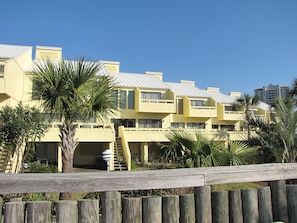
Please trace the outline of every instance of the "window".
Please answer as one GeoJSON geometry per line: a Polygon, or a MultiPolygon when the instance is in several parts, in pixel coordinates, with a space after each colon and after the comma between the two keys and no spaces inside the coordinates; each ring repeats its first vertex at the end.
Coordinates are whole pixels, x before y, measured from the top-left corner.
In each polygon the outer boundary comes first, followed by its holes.
{"type": "Polygon", "coordinates": [[[205,102],[202,100],[191,100],[191,106],[204,106],[205,102]]]}
{"type": "Polygon", "coordinates": [[[221,130],[234,131],[234,125],[222,125],[220,126],[221,130]]]}
{"type": "Polygon", "coordinates": [[[187,123],[187,128],[192,129],[205,129],[205,123],[187,123]]]}
{"type": "Polygon", "coordinates": [[[134,109],[135,107],[135,106],[134,103],[135,105],[134,98],[134,91],[128,91],[128,109],[134,109]]]}
{"type": "Polygon", "coordinates": [[[0,77],[3,76],[4,76],[4,66],[5,68],[4,64],[1,64],[0,62],[0,77]]]}
{"type": "Polygon", "coordinates": [[[118,107],[118,91],[117,90],[113,90],[111,93],[112,103],[112,107],[115,109],[119,108],[118,107]]]}
{"type": "Polygon", "coordinates": [[[177,114],[183,114],[183,99],[177,99],[177,114]]]}
{"type": "Polygon", "coordinates": [[[225,106],[224,109],[225,107],[225,111],[235,111],[234,106],[225,106]]]}
{"type": "Polygon", "coordinates": [[[162,128],[162,120],[146,119],[139,119],[139,128],[162,128]]]}
{"type": "Polygon", "coordinates": [[[120,92],[120,108],[122,109],[126,109],[126,96],[127,92],[122,90],[120,92]]]}
{"type": "Polygon", "coordinates": [[[171,124],[171,128],[175,128],[180,129],[181,128],[185,128],[185,123],[181,122],[174,122],[172,123],[171,124]]]}
{"type": "Polygon", "coordinates": [[[35,81],[33,79],[32,86],[32,100],[40,100],[41,98],[39,94],[35,91],[37,85],[35,81]]]}
{"type": "Polygon", "coordinates": [[[134,97],[135,95],[134,91],[120,90],[121,91],[115,90],[114,90],[111,95],[113,99],[114,106],[115,108],[128,109],[134,109],[135,107],[135,101],[134,97]]]}
{"type": "Polygon", "coordinates": [[[161,92],[141,92],[141,98],[144,99],[157,99],[157,100],[161,99],[161,92]]]}

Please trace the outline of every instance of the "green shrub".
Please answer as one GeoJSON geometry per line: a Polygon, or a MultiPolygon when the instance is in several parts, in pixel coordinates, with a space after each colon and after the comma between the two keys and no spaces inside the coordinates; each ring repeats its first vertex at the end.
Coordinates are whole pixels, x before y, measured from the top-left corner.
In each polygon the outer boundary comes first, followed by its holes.
{"type": "Polygon", "coordinates": [[[135,170],[137,168],[137,164],[135,160],[131,160],[131,170],[135,170]]]}
{"type": "Polygon", "coordinates": [[[33,163],[29,163],[29,167],[26,171],[26,172],[33,173],[57,173],[58,171],[56,166],[43,164],[35,162],[31,162],[33,163]]]}

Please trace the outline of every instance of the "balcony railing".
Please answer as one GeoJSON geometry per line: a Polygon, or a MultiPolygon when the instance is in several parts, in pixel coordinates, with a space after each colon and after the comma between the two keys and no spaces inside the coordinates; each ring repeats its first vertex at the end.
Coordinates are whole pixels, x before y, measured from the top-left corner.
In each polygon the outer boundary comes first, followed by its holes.
{"type": "Polygon", "coordinates": [[[165,104],[170,104],[174,103],[174,100],[157,99],[141,99],[141,102],[146,103],[150,103],[165,104]]]}
{"type": "Polygon", "coordinates": [[[138,112],[159,113],[175,113],[176,109],[176,107],[174,101],[175,100],[163,99],[141,99],[139,104],[137,106],[136,104],[136,109],[138,112]]]}
{"type": "Polygon", "coordinates": [[[214,110],[217,108],[213,106],[191,106],[191,109],[206,110],[214,110]]]}
{"type": "MultiPolygon", "coordinates": [[[[78,128],[83,128],[96,129],[100,128],[104,129],[109,128],[107,129],[112,128],[113,128],[113,124],[112,123],[108,124],[104,124],[92,123],[86,123],[80,122],[82,123],[76,123],[74,124],[78,124],[78,128]]],[[[51,122],[53,123],[49,123],[48,126],[50,128],[58,128],[61,123],[59,122],[51,122]]]]}

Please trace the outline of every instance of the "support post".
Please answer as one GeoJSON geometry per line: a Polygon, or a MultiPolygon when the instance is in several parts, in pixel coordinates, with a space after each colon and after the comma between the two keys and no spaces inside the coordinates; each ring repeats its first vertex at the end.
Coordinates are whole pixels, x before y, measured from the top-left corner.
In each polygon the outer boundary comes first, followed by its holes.
{"type": "Polygon", "coordinates": [[[179,211],[179,196],[177,195],[168,195],[162,197],[162,222],[165,223],[179,223],[180,212],[179,211]]]}
{"type": "Polygon", "coordinates": [[[18,223],[24,223],[25,221],[25,202],[7,202],[5,205],[4,222],[5,223],[17,222],[18,223]]]}
{"type": "Polygon", "coordinates": [[[196,219],[196,223],[210,223],[212,222],[211,205],[211,187],[209,186],[199,186],[201,187],[196,187],[194,188],[195,200],[195,207],[196,219]]]}
{"type": "Polygon", "coordinates": [[[33,202],[28,202],[26,203],[27,211],[27,222],[34,223],[39,223],[41,222],[46,223],[50,223],[51,221],[51,202],[49,201],[31,201],[33,202]]]}
{"type": "Polygon", "coordinates": [[[143,212],[142,210],[143,221],[141,222],[146,223],[153,223],[151,222],[158,223],[162,223],[162,198],[158,196],[159,197],[155,196],[156,197],[143,197],[142,200],[142,206],[143,212]]]}
{"type": "Polygon", "coordinates": [[[68,200],[61,200],[56,202],[56,221],[60,223],[77,223],[78,215],[77,207],[77,203],[76,201],[68,200]]]}
{"type": "Polygon", "coordinates": [[[147,163],[148,161],[148,156],[149,152],[148,143],[146,142],[142,142],[141,145],[141,163],[147,163]]]}
{"type": "Polygon", "coordinates": [[[99,222],[99,200],[94,200],[80,199],[82,200],[78,200],[78,223],[95,223],[99,222]]]}
{"type": "Polygon", "coordinates": [[[212,215],[212,222],[215,223],[225,222],[229,222],[229,211],[228,196],[228,192],[226,191],[215,191],[211,193],[211,197],[212,215]]]}
{"type": "Polygon", "coordinates": [[[297,186],[295,185],[288,185],[287,188],[287,195],[288,213],[288,217],[289,221],[287,222],[297,222],[297,190],[297,186]]]}
{"type": "Polygon", "coordinates": [[[184,194],[179,196],[179,200],[180,216],[180,222],[185,223],[195,223],[195,209],[194,194],[184,194]]]}
{"type": "Polygon", "coordinates": [[[101,193],[102,209],[102,223],[121,223],[121,194],[118,192],[103,192],[101,193]]]}
{"type": "Polygon", "coordinates": [[[253,188],[248,188],[250,189],[243,189],[241,193],[242,193],[242,200],[243,212],[243,216],[244,222],[249,222],[258,223],[259,221],[258,204],[257,189],[253,188]]]}
{"type": "Polygon", "coordinates": [[[229,222],[232,223],[243,223],[242,205],[241,192],[240,190],[233,190],[229,191],[229,222]]]}
{"type": "Polygon", "coordinates": [[[127,197],[122,199],[122,222],[125,223],[137,223],[142,222],[142,201],[140,197],[130,198],[127,197]]]}
{"type": "Polygon", "coordinates": [[[273,181],[269,182],[269,185],[271,189],[272,208],[273,214],[273,220],[275,221],[279,221],[288,222],[287,200],[286,183],[286,181],[284,180],[280,180],[278,181],[273,181]]]}
{"type": "Polygon", "coordinates": [[[273,220],[272,211],[271,196],[271,192],[270,187],[262,187],[258,188],[258,193],[259,219],[260,223],[263,222],[272,222],[273,220]]]}

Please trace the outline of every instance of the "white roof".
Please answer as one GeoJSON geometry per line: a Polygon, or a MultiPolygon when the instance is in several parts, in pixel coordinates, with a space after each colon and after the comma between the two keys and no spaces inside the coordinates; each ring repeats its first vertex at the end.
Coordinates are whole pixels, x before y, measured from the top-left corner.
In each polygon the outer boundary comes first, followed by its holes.
{"type": "Polygon", "coordinates": [[[177,83],[167,82],[166,83],[170,88],[176,95],[177,96],[183,96],[194,97],[198,97],[209,98],[210,96],[206,94],[203,90],[201,90],[198,88],[190,84],[181,83],[177,83]]]}
{"type": "Polygon", "coordinates": [[[224,94],[218,91],[210,91],[204,90],[204,92],[216,101],[216,102],[226,104],[231,104],[236,102],[236,100],[238,97],[227,95],[224,94]]]}
{"type": "Polygon", "coordinates": [[[18,57],[23,54],[30,50],[32,50],[32,47],[30,46],[22,46],[12,45],[0,44],[0,58],[14,58],[18,57]]]}
{"type": "Polygon", "coordinates": [[[257,107],[263,110],[267,111],[271,109],[270,105],[265,103],[261,101],[259,101],[259,104],[255,107],[257,107]]]}
{"type": "Polygon", "coordinates": [[[142,88],[161,89],[169,89],[169,87],[163,82],[160,79],[153,75],[144,74],[126,73],[109,73],[111,74],[107,74],[112,77],[114,80],[116,86],[125,87],[135,87],[142,88]]]}

